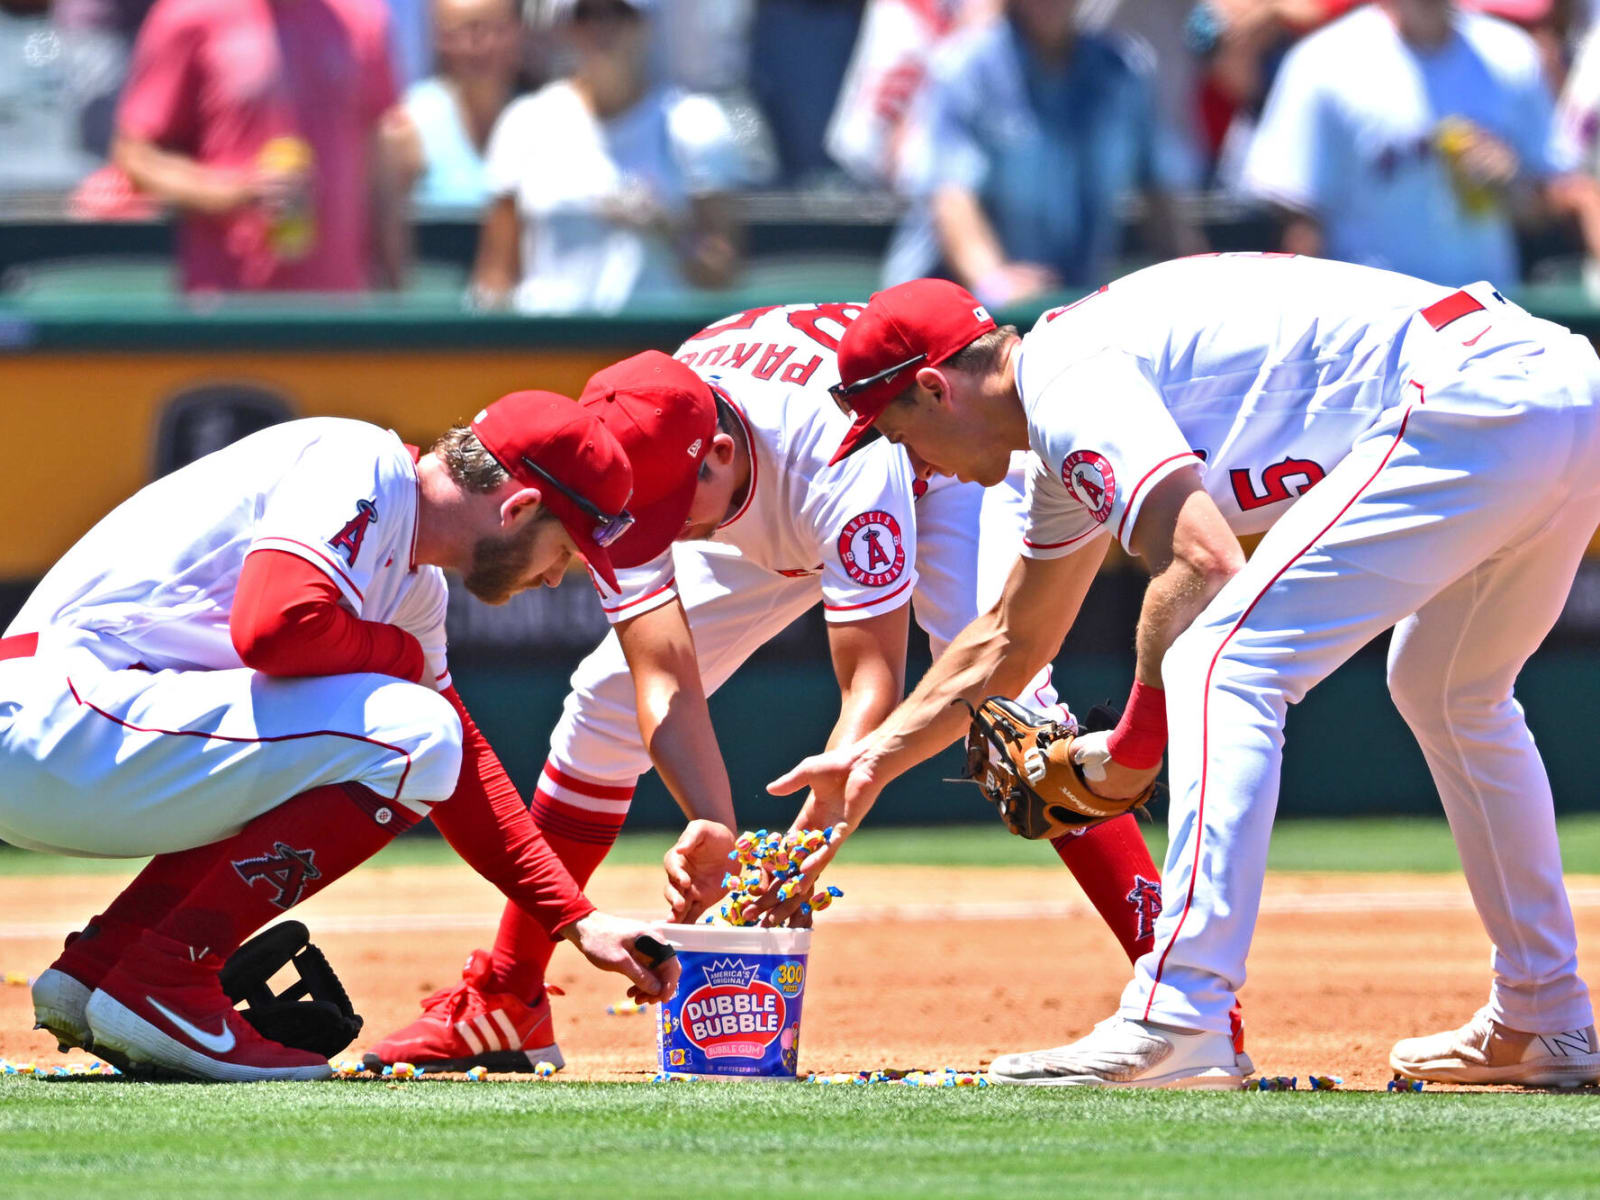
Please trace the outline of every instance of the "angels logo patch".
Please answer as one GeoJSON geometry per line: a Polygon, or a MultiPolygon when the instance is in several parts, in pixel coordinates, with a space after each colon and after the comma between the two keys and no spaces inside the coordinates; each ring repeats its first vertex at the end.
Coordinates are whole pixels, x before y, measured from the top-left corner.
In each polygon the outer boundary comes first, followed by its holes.
{"type": "Polygon", "coordinates": [[[1105,457],[1094,451],[1075,451],[1064,459],[1062,467],[1062,482],[1072,496],[1086,507],[1096,521],[1103,524],[1111,513],[1116,493],[1116,484],[1113,468],[1105,457]]]}
{"type": "Polygon", "coordinates": [[[838,551],[847,574],[857,583],[870,587],[882,587],[894,582],[903,572],[905,560],[901,529],[892,515],[879,509],[859,514],[846,524],[839,538],[838,551]]]}

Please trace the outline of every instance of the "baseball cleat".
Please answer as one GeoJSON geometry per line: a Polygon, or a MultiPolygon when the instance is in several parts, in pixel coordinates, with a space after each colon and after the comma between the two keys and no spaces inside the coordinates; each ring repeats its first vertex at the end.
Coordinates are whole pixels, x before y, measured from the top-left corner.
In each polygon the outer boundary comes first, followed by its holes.
{"type": "Polygon", "coordinates": [[[1485,1007],[1460,1029],[1397,1041],[1390,1054],[1390,1066],[1404,1077],[1434,1082],[1473,1084],[1505,1084],[1538,1087],[1573,1087],[1600,1082],[1600,1053],[1595,1026],[1552,1033],[1537,1034],[1514,1030],[1494,1020],[1485,1007]]]}
{"type": "Polygon", "coordinates": [[[378,1042],[362,1058],[369,1071],[406,1061],[436,1071],[465,1071],[480,1066],[491,1072],[533,1072],[538,1064],[546,1061],[559,1071],[565,1062],[554,1037],[552,1017],[548,994],[531,1006],[512,994],[485,990],[492,985],[492,959],[487,951],[473,950],[463,968],[461,984],[436,992],[422,1001],[422,1014],[417,1020],[378,1042]]]}
{"type": "Polygon", "coordinates": [[[32,984],[32,994],[36,1028],[44,1028],[55,1038],[62,1052],[75,1048],[94,1049],[85,1010],[93,989],[68,973],[53,966],[40,974],[32,984]]]}
{"type": "Polygon", "coordinates": [[[327,1060],[313,1053],[285,1046],[260,1036],[223,992],[217,977],[222,961],[211,953],[193,957],[189,947],[148,933],[90,995],[85,1012],[96,1051],[125,1059],[135,1071],[154,1070],[214,1081],[243,1081],[328,1078],[332,1072],[327,1060]]]}
{"type": "Polygon", "coordinates": [[[1237,1090],[1255,1069],[1248,1055],[1234,1049],[1233,1035],[1176,1028],[1114,1015],[1077,1042],[1054,1048],[1001,1056],[990,1065],[988,1077],[992,1083],[1039,1086],[1151,1087],[1203,1090],[1237,1090]]]}

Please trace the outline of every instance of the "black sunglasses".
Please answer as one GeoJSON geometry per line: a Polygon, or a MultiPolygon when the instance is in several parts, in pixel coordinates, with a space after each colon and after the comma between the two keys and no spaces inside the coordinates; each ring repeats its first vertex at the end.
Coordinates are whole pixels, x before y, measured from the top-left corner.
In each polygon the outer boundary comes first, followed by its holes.
{"type": "Polygon", "coordinates": [[[625,509],[615,514],[607,513],[557,479],[549,472],[524,455],[520,462],[556,489],[586,514],[594,518],[595,523],[591,536],[596,545],[603,548],[613,543],[625,534],[635,523],[635,517],[625,509]]]}
{"type": "Polygon", "coordinates": [[[912,357],[861,380],[849,383],[840,382],[829,386],[830,395],[842,407],[849,408],[849,398],[890,378],[907,368],[926,360],[926,353],[920,353],[912,357]]]}

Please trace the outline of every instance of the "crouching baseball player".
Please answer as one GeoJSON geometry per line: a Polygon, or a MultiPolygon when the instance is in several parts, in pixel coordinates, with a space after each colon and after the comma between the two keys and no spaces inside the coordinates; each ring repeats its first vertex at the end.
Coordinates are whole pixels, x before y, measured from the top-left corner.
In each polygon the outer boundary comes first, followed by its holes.
{"type": "Polygon", "coordinates": [[[1248,1072],[1226,1035],[1255,923],[1277,797],[1286,707],[1391,625],[1389,690],[1422,747],[1451,824],[1474,901],[1495,948],[1489,1003],[1460,1029],[1398,1042],[1390,1065],[1412,1078],[1476,1083],[1575,1084],[1600,1078],[1600,1053],[1563,880],[1549,782],[1512,688],[1518,671],[1554,623],[1600,513],[1600,365],[1589,343],[1512,305],[1487,283],[1455,291],[1375,269],[1286,256],[1220,255],[1164,263],[1115,282],[1075,305],[1048,313],[1025,339],[996,329],[968,294],[947,282],[920,280],[880,293],[844,337],[839,358],[857,420],[844,449],[880,432],[942,471],[997,485],[1013,450],[1032,450],[1027,541],[1000,603],[960,635],[903,706],[867,739],[804,763],[773,788],[815,787],[854,829],[884,782],[949,742],[966,719],[952,701],[1010,692],[1059,646],[1112,533],[1153,572],[1138,625],[1135,691],[1118,730],[1081,739],[1052,771],[1082,771],[1104,796],[1134,797],[1153,779],[1171,725],[1171,838],[1153,949],[1140,959],[1117,1014],[1071,1045],[996,1059],[992,1076],[1005,1083],[1230,1087],[1248,1072]],[[1234,535],[1266,531],[1247,564],[1234,535]]]}
{"type": "MultiPolygon", "coordinates": [[[[667,858],[668,898],[675,920],[692,920],[722,895],[735,822],[731,790],[704,700],[765,642],[820,602],[842,699],[829,745],[853,741],[888,715],[902,695],[909,607],[939,649],[990,601],[1017,550],[1022,523],[1020,485],[989,490],[943,478],[927,489],[897,447],[881,444],[834,466],[828,463],[850,423],[827,393],[837,380],[837,339],[863,306],[834,304],[761,308],[730,316],[689,339],[676,353],[689,380],[702,375],[716,395],[720,422],[684,532],[690,538],[653,561],[619,573],[621,588],[601,587],[613,632],[578,668],[532,804],[533,820],[577,880],[586,882],[610,849],[626,817],[638,777],[654,765],[692,822],[667,858]]],[[[473,951],[459,987],[429,998],[419,1019],[371,1047],[369,1063],[408,1061],[454,1068],[528,1069],[540,1059],[561,1063],[544,979],[554,944],[515,906],[507,905],[493,952],[473,951]]],[[[1132,960],[1149,948],[1159,876],[1132,817],[1054,844],[1132,960]]],[[[1029,705],[1063,716],[1045,666],[1018,691],[1029,705]]],[[[615,389],[610,370],[597,375],[583,395],[591,401],[615,389]]]]}
{"type": "Polygon", "coordinates": [[[601,578],[615,579],[606,547],[628,528],[630,493],[645,500],[693,482],[694,458],[655,455],[664,442],[706,436],[699,423],[644,413],[622,422],[547,392],[506,395],[422,454],[387,431],[351,420],[314,419],[276,425],[144,488],[97,524],[45,577],[0,642],[0,838],[38,851],[97,856],[155,856],[139,876],[78,934],[34,986],[35,1018],[65,1045],[86,1046],[118,1061],[220,1080],[326,1077],[328,1057],[261,1037],[220,987],[218,970],[250,933],[338,879],[416,822],[430,815],[453,846],[548,935],[570,939],[596,966],[626,974],[637,996],[658,999],[674,987],[675,963],[653,971],[635,943],[645,927],[596,912],[529,819],[516,791],[452,686],[445,653],[446,568],[488,603],[557,579],[575,553],[601,578]]]}

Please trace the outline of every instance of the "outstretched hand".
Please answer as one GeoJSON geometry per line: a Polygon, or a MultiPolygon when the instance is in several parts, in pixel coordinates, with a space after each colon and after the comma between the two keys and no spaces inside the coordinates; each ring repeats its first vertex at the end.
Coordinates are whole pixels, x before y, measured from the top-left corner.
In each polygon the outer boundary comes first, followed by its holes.
{"type": "Polygon", "coordinates": [[[728,891],[721,881],[732,870],[730,857],[735,841],[734,832],[718,822],[695,819],[689,823],[675,843],[664,855],[663,864],[667,878],[664,893],[674,923],[689,923],[695,921],[728,891]]]}

